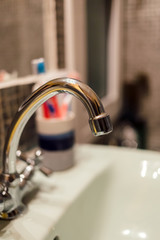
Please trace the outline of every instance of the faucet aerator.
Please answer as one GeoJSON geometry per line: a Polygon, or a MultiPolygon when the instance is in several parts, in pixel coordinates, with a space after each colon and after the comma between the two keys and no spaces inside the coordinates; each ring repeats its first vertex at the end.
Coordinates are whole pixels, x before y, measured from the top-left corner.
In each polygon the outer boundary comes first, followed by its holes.
{"type": "Polygon", "coordinates": [[[112,133],[113,128],[111,123],[110,116],[105,113],[103,113],[93,118],[90,118],[89,121],[90,126],[92,133],[96,136],[105,135],[110,133],[111,131],[112,133]]]}

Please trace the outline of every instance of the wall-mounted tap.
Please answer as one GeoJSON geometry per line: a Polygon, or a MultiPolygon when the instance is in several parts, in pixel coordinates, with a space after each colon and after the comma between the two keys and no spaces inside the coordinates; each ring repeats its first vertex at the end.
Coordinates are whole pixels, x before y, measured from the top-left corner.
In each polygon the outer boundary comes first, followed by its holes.
{"type": "Polygon", "coordinates": [[[112,127],[109,116],[104,111],[101,101],[92,89],[82,82],[69,78],[62,78],[49,81],[31,94],[32,95],[25,100],[19,108],[9,128],[5,143],[3,155],[2,170],[0,177],[0,218],[5,219],[10,219],[14,218],[18,215],[23,211],[25,207],[22,203],[22,198],[26,192],[30,191],[29,187],[27,183],[35,171],[35,167],[33,162],[29,163],[22,173],[18,173],[16,169],[16,153],[21,135],[24,128],[27,122],[40,105],[50,98],[59,93],[66,92],[71,94],[81,100],[89,114],[89,123],[92,131],[95,136],[106,134],[112,131],[112,127]]]}

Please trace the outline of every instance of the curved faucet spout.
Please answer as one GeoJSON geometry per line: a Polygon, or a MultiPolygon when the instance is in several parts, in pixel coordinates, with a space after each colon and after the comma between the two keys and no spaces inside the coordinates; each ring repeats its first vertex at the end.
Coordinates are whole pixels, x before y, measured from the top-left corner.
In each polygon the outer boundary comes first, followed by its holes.
{"type": "Polygon", "coordinates": [[[20,137],[25,126],[27,122],[32,115],[38,108],[42,104],[51,97],[59,93],[66,92],[71,94],[77,97],[83,103],[87,110],[89,115],[89,121],[91,129],[94,135],[99,135],[108,133],[112,131],[112,127],[109,116],[105,112],[100,100],[97,96],[94,91],[85,84],[81,82],[74,79],[65,78],[58,79],[52,80],[48,82],[32,93],[30,97],[28,97],[24,103],[20,106],[16,115],[15,116],[9,129],[5,144],[3,156],[3,163],[2,168],[3,174],[12,174],[16,173],[16,151],[18,147],[20,137]]]}

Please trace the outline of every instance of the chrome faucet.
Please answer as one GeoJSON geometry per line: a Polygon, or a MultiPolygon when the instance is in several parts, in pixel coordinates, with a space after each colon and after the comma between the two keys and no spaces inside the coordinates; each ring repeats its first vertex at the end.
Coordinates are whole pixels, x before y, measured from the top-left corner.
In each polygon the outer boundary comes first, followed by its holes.
{"type": "Polygon", "coordinates": [[[24,128],[27,122],[40,105],[44,103],[45,101],[59,93],[67,92],[71,94],[80,99],[86,108],[88,112],[89,116],[89,123],[92,131],[95,136],[106,134],[112,131],[112,127],[109,116],[104,111],[104,109],[100,100],[92,89],[82,82],[69,78],[61,78],[59,79],[51,80],[39,88],[31,94],[31,96],[26,99],[19,108],[9,128],[5,143],[3,154],[2,169],[0,176],[0,219],[13,219],[18,215],[22,213],[25,208],[22,202],[22,199],[27,192],[31,191],[29,182],[32,180],[32,177],[36,168],[36,165],[34,161],[30,161],[25,169],[20,173],[17,172],[16,165],[16,153],[21,135],[24,128]]]}

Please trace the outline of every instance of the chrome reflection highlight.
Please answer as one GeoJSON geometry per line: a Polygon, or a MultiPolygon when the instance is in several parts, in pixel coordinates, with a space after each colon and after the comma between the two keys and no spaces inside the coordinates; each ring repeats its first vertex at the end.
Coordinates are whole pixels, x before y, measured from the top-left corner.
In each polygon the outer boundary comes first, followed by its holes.
{"type": "Polygon", "coordinates": [[[139,238],[144,239],[148,238],[147,237],[146,233],[144,232],[139,232],[138,234],[139,238]]]}
{"type": "Polygon", "coordinates": [[[158,177],[158,172],[155,171],[153,174],[152,178],[155,179],[158,177]]]}
{"type": "Polygon", "coordinates": [[[141,176],[142,177],[144,178],[146,176],[147,170],[147,161],[145,159],[142,163],[141,176]]]}
{"type": "Polygon", "coordinates": [[[160,169],[159,167],[157,171],[160,176],[160,169]]]}
{"type": "Polygon", "coordinates": [[[132,239],[147,239],[147,234],[144,232],[138,232],[135,230],[126,229],[122,231],[122,235],[127,236],[132,239]]]}
{"type": "Polygon", "coordinates": [[[132,232],[128,229],[125,230],[124,231],[123,229],[122,234],[126,236],[130,234],[132,232]]]}

